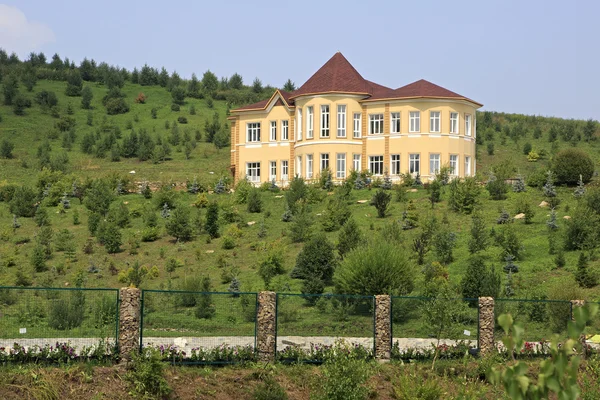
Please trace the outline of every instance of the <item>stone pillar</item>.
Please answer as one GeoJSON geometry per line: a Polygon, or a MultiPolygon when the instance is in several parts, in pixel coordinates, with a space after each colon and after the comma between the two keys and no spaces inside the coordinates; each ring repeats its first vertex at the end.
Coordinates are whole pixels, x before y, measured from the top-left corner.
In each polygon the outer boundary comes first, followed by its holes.
{"type": "Polygon", "coordinates": [[[276,292],[265,291],[258,294],[257,327],[257,345],[258,357],[260,361],[275,361],[276,345],[276,292]]]}
{"type": "Polygon", "coordinates": [[[375,358],[380,361],[389,361],[391,357],[392,338],[391,325],[391,295],[376,295],[375,298],[375,358]]]}
{"type": "Polygon", "coordinates": [[[129,361],[131,357],[131,351],[139,351],[140,329],[140,318],[141,306],[140,301],[141,293],[140,289],[128,287],[120,289],[120,304],[119,327],[119,351],[121,360],[129,361]]]}
{"type": "Polygon", "coordinates": [[[479,297],[479,330],[478,334],[479,346],[479,350],[481,355],[489,354],[495,350],[494,331],[495,324],[494,305],[494,299],[491,297],[479,297]]]}

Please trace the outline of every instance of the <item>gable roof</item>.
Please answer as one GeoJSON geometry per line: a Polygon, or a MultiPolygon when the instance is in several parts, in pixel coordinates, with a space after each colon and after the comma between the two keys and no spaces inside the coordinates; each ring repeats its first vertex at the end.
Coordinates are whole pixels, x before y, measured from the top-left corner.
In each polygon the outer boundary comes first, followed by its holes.
{"type": "Polygon", "coordinates": [[[337,52],[297,90],[291,93],[277,89],[270,99],[241,107],[231,111],[262,111],[267,109],[278,93],[288,108],[294,107],[295,98],[300,96],[333,93],[340,93],[364,95],[363,102],[400,99],[423,98],[452,99],[467,101],[481,107],[482,104],[437,85],[423,79],[417,81],[396,89],[392,89],[365,79],[360,74],[341,53],[337,52]]]}

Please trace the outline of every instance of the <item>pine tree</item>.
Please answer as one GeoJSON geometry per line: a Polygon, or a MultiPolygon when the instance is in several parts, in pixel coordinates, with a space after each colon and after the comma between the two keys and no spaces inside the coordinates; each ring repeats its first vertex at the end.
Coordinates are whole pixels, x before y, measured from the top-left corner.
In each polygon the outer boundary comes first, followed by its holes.
{"type": "Polygon", "coordinates": [[[526,191],[526,187],[525,182],[523,176],[519,174],[517,177],[517,181],[513,184],[513,191],[517,193],[524,192],[526,191]]]}
{"type": "Polygon", "coordinates": [[[217,203],[213,201],[208,205],[206,217],[205,230],[207,231],[211,238],[215,238],[219,237],[219,221],[218,223],[219,215],[219,208],[217,203]]]}
{"type": "Polygon", "coordinates": [[[338,237],[338,242],[336,247],[341,258],[343,259],[345,255],[355,248],[359,246],[363,241],[363,236],[359,226],[353,218],[349,218],[346,222],[342,227],[338,237]]]}
{"type": "Polygon", "coordinates": [[[546,223],[548,227],[551,231],[554,231],[558,229],[559,227],[557,223],[557,214],[554,208],[552,209],[551,209],[549,218],[547,222],[546,223]]]}
{"type": "Polygon", "coordinates": [[[505,257],[506,264],[503,268],[505,273],[518,273],[519,271],[519,266],[515,264],[514,263],[515,258],[514,256],[510,254],[505,257]]]}
{"type": "Polygon", "coordinates": [[[485,221],[481,215],[477,213],[472,216],[471,232],[471,236],[468,243],[469,253],[474,254],[480,251],[484,251],[487,247],[489,238],[485,225],[485,221]]]}
{"type": "Polygon", "coordinates": [[[214,316],[216,312],[215,305],[213,304],[211,292],[211,282],[209,276],[205,276],[202,278],[201,289],[202,294],[199,297],[196,308],[195,312],[195,316],[200,319],[210,319],[214,316]]]}
{"type": "Polygon", "coordinates": [[[167,203],[164,203],[163,207],[161,211],[161,217],[165,219],[169,218],[171,214],[170,209],[167,203]]]}
{"type": "Polygon", "coordinates": [[[546,197],[552,198],[557,196],[556,189],[554,185],[554,180],[552,171],[548,170],[547,173],[547,177],[546,182],[543,187],[543,192],[546,197]]]}
{"type": "Polygon", "coordinates": [[[237,277],[233,277],[228,288],[228,292],[230,292],[231,293],[233,297],[239,297],[239,293],[241,292],[241,284],[237,277]]]}
{"type": "Polygon", "coordinates": [[[178,241],[188,241],[192,239],[194,230],[192,225],[192,221],[190,215],[190,211],[187,206],[179,205],[165,223],[165,227],[168,234],[172,236],[178,241]]]}
{"type": "Polygon", "coordinates": [[[585,288],[591,288],[597,285],[597,277],[593,273],[589,271],[588,266],[588,260],[584,253],[580,253],[580,254],[575,274],[575,278],[580,287],[585,288]]]}

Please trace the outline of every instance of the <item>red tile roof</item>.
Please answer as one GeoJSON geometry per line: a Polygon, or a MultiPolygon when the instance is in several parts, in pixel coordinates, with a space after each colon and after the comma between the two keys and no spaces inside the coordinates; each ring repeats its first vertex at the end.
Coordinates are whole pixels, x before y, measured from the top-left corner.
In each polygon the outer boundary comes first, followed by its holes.
{"type": "MultiPolygon", "coordinates": [[[[295,97],[306,95],[329,93],[344,93],[365,95],[363,101],[370,101],[415,98],[452,98],[465,100],[480,106],[481,104],[423,79],[399,88],[395,90],[364,79],[339,51],[330,59],[297,90],[291,93],[280,90],[275,91],[280,93],[289,106],[293,106],[295,97]]],[[[264,110],[273,98],[239,108],[232,111],[264,110]]]]}

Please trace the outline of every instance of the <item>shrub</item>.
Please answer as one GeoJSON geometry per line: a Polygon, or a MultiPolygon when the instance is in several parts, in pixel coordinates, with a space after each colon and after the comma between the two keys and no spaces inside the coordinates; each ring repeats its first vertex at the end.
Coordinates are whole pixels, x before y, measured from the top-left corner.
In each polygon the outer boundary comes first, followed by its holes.
{"type": "Polygon", "coordinates": [[[511,256],[517,259],[521,259],[522,255],[522,246],[520,240],[512,226],[513,225],[506,225],[506,226],[501,233],[497,238],[498,242],[502,249],[501,258],[503,261],[507,256],[511,256]]]}
{"type": "Polygon", "coordinates": [[[290,275],[292,278],[307,279],[319,279],[326,283],[331,282],[336,265],[336,259],[334,253],[334,246],[329,242],[324,234],[319,234],[314,237],[306,244],[298,255],[295,266],[290,275]]]}
{"type": "Polygon", "coordinates": [[[252,400],[287,400],[288,398],[287,394],[284,388],[275,381],[271,376],[267,376],[260,384],[256,386],[252,394],[252,400]]]}
{"type": "Polygon", "coordinates": [[[123,98],[117,97],[119,98],[112,98],[108,99],[105,103],[105,107],[108,115],[112,115],[123,114],[129,112],[129,106],[123,98]]]}
{"type": "Polygon", "coordinates": [[[10,202],[9,209],[10,207],[10,212],[18,217],[33,217],[36,211],[35,202],[36,204],[37,197],[34,191],[30,187],[22,186],[15,189],[14,193],[10,202]]]}
{"type": "Polygon", "coordinates": [[[351,212],[348,207],[347,201],[344,200],[340,194],[336,193],[336,195],[330,197],[327,203],[327,209],[324,215],[322,225],[323,223],[323,229],[327,232],[335,231],[339,229],[351,216],[351,212]]]}
{"type": "Polygon", "coordinates": [[[116,224],[112,222],[106,221],[102,221],[98,227],[96,234],[98,239],[101,244],[105,246],[106,250],[110,254],[116,253],[121,250],[120,247],[122,244],[122,237],[121,232],[116,224]]]}
{"type": "Polygon", "coordinates": [[[487,147],[487,154],[491,156],[494,155],[495,150],[495,146],[493,142],[488,142],[487,147]]]}
{"type": "Polygon", "coordinates": [[[378,217],[381,218],[385,218],[389,204],[391,200],[391,194],[387,192],[383,189],[379,189],[373,197],[371,201],[371,205],[372,205],[377,209],[378,217]]]}
{"type": "Polygon", "coordinates": [[[575,279],[579,286],[583,288],[591,288],[597,285],[597,276],[589,270],[588,266],[588,262],[587,258],[583,252],[579,256],[577,267],[575,274],[575,279]]]}
{"type": "Polygon", "coordinates": [[[260,213],[262,210],[262,201],[259,189],[253,188],[249,191],[249,193],[247,199],[247,208],[248,212],[253,213],[260,213]]]}
{"type": "Polygon", "coordinates": [[[558,152],[554,157],[552,163],[552,170],[555,174],[557,183],[562,184],[574,185],[578,182],[580,175],[584,183],[588,183],[592,178],[594,171],[594,163],[587,153],[578,149],[570,148],[558,152]]]}
{"type": "Polygon", "coordinates": [[[350,218],[342,227],[338,237],[338,242],[336,247],[341,258],[343,259],[345,255],[355,248],[359,246],[363,241],[363,236],[359,226],[353,218],[350,218]]]}
{"type": "Polygon", "coordinates": [[[450,192],[448,203],[449,206],[453,211],[465,214],[470,214],[474,209],[477,203],[478,197],[480,193],[480,189],[474,177],[468,177],[463,180],[456,179],[452,180],[449,186],[450,192]]]}
{"type": "Polygon", "coordinates": [[[447,265],[453,261],[453,250],[455,246],[456,240],[456,234],[448,230],[447,225],[443,225],[437,232],[433,237],[432,243],[434,248],[437,260],[441,263],[447,265]]]}
{"type": "Polygon", "coordinates": [[[529,155],[533,148],[531,144],[532,143],[526,142],[524,145],[523,150],[523,154],[525,155],[529,155]]]}
{"type": "MultiPolygon", "coordinates": [[[[549,310],[549,320],[551,329],[555,332],[560,332],[565,330],[569,321],[571,321],[572,316],[570,303],[563,303],[553,302],[548,304],[549,310]]],[[[563,281],[550,287],[548,291],[548,298],[552,300],[563,300],[569,302],[575,299],[582,299],[585,297],[583,292],[575,282],[571,280],[563,281]]]]}
{"type": "Polygon", "coordinates": [[[269,250],[264,259],[260,263],[258,267],[258,272],[259,276],[263,279],[266,288],[269,288],[272,278],[285,272],[283,264],[284,262],[284,257],[282,252],[280,248],[275,247],[269,250]]]}
{"type": "Polygon", "coordinates": [[[302,206],[293,219],[290,229],[290,237],[292,242],[296,243],[303,242],[309,240],[312,234],[312,229],[313,219],[310,214],[307,206],[302,206]]]}
{"type": "Polygon", "coordinates": [[[43,245],[37,244],[33,249],[31,256],[31,264],[36,272],[42,272],[46,270],[46,256],[45,251],[43,245]]]}
{"type": "Polygon", "coordinates": [[[461,291],[464,298],[475,298],[487,296],[497,298],[500,292],[501,279],[499,274],[496,273],[493,267],[486,267],[484,259],[480,256],[475,256],[470,259],[465,274],[461,282],[461,291]]]}
{"type": "Polygon", "coordinates": [[[175,209],[167,220],[165,226],[168,234],[174,237],[178,241],[188,241],[192,239],[194,231],[190,214],[190,210],[188,206],[181,205],[175,209]]]}
{"type": "Polygon", "coordinates": [[[501,200],[505,199],[509,188],[503,177],[498,177],[492,172],[490,172],[489,178],[486,184],[486,188],[489,192],[490,196],[493,200],[501,200]]]}
{"type": "Polygon", "coordinates": [[[600,217],[585,205],[580,205],[573,214],[571,219],[567,220],[566,224],[564,240],[564,246],[565,250],[579,250],[588,249],[596,247],[599,239],[598,234],[600,227],[600,217]]]}
{"type": "Polygon", "coordinates": [[[207,231],[211,238],[215,238],[219,237],[219,221],[218,223],[219,215],[219,208],[217,203],[213,201],[208,205],[205,226],[205,230],[207,231]]]}
{"type": "Polygon", "coordinates": [[[152,242],[158,240],[160,237],[160,232],[159,228],[155,227],[147,227],[142,230],[141,237],[141,241],[144,242],[152,242]]]}
{"type": "Polygon", "coordinates": [[[163,375],[164,365],[162,361],[162,357],[160,351],[149,347],[144,347],[140,353],[136,352],[132,352],[132,361],[129,366],[129,370],[125,376],[126,380],[133,386],[132,392],[138,396],[145,398],[149,398],[153,397],[160,398],[164,398],[172,391],[163,375]]]}
{"type": "Polygon", "coordinates": [[[334,281],[337,290],[341,293],[368,295],[382,294],[405,295],[411,292],[414,288],[415,270],[404,250],[397,245],[383,241],[378,241],[368,246],[361,246],[348,253],[335,272],[334,281]]]}
{"type": "Polygon", "coordinates": [[[0,145],[0,157],[8,159],[11,159],[13,156],[12,152],[14,148],[14,144],[6,139],[3,139],[1,144],[0,145]]]}
{"type": "Polygon", "coordinates": [[[69,330],[81,326],[84,318],[85,307],[84,306],[85,300],[83,292],[76,291],[72,293],[69,300],[65,299],[58,299],[53,301],[50,306],[48,318],[48,324],[52,329],[61,330],[69,330]]]}
{"type": "Polygon", "coordinates": [[[474,214],[472,217],[471,231],[471,236],[469,239],[468,246],[470,254],[474,254],[480,251],[484,251],[487,247],[489,238],[486,228],[484,218],[479,214],[474,214]]]}
{"type": "Polygon", "coordinates": [[[187,118],[183,116],[179,116],[177,119],[177,122],[181,124],[187,124],[188,122],[187,118]]]}
{"type": "Polygon", "coordinates": [[[195,310],[195,314],[196,318],[203,319],[211,319],[215,315],[216,311],[215,306],[212,301],[211,290],[211,280],[207,275],[202,278],[201,290],[203,293],[198,296],[197,305],[195,310]]]}
{"type": "Polygon", "coordinates": [[[174,102],[171,106],[171,110],[175,112],[179,112],[180,110],[180,105],[175,103],[174,102]]]}

